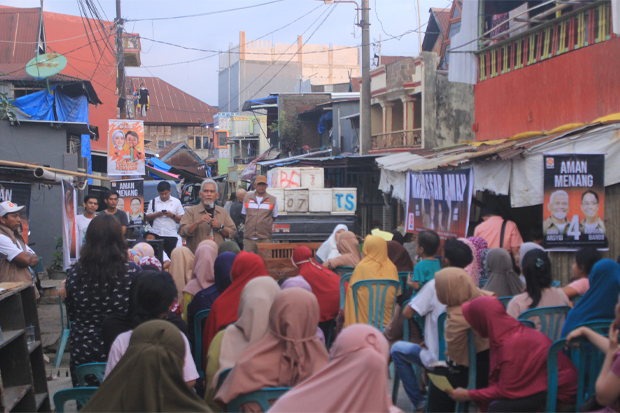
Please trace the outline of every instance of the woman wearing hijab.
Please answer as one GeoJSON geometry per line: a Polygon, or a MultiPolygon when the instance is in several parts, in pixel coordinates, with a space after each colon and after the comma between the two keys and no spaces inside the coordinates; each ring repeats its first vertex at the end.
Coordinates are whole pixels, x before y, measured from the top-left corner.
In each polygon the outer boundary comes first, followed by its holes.
{"type": "MultiPolygon", "coordinates": [[[[484,271],[484,267],[481,262],[483,251],[488,250],[488,245],[487,241],[482,238],[478,237],[468,237],[467,240],[474,246],[476,250],[476,254],[474,255],[474,259],[475,259],[479,269],[479,275],[481,276],[484,271]]],[[[479,277],[480,281],[483,278],[479,277]]]]}
{"type": "MultiPolygon", "coordinates": [[[[365,240],[363,250],[364,257],[355,268],[350,280],[346,295],[345,308],[345,327],[357,323],[368,324],[369,320],[368,308],[369,298],[369,292],[367,288],[362,288],[357,291],[358,297],[358,314],[356,315],[352,289],[353,284],[359,281],[374,279],[390,279],[395,281],[399,281],[398,272],[396,266],[388,259],[387,242],[383,238],[376,236],[368,235],[365,240]]],[[[391,319],[395,296],[399,293],[391,288],[389,288],[385,298],[383,326],[387,325],[391,319]]]]}
{"type": "Polygon", "coordinates": [[[562,331],[561,336],[565,337],[575,328],[584,323],[595,320],[607,319],[612,320],[615,316],[614,310],[620,291],[620,265],[609,259],[603,259],[595,264],[589,276],[590,288],[581,299],[567,315],[562,331]]]}
{"type": "Polygon", "coordinates": [[[359,249],[359,242],[356,235],[352,232],[346,231],[339,234],[338,239],[337,246],[340,256],[336,258],[332,258],[322,262],[322,265],[332,270],[342,266],[352,267],[353,268],[361,261],[361,257],[359,249]]]}
{"type": "Polygon", "coordinates": [[[181,305],[183,302],[183,291],[186,285],[191,280],[194,263],[194,255],[188,247],[176,247],[171,254],[171,263],[169,271],[173,277],[178,291],[178,296],[177,300],[181,305]]]}
{"type": "Polygon", "coordinates": [[[224,252],[215,259],[213,271],[214,273],[214,284],[198,292],[187,307],[187,314],[189,335],[190,343],[195,343],[194,318],[197,313],[204,310],[210,309],[217,298],[230,286],[231,282],[230,274],[233,263],[237,255],[231,252],[224,252]]]}
{"type": "Polygon", "coordinates": [[[231,252],[237,254],[241,251],[238,244],[235,242],[230,240],[226,240],[228,241],[225,241],[221,244],[220,245],[218,249],[218,255],[220,255],[224,253],[225,252],[231,252]]]}
{"type": "Polygon", "coordinates": [[[360,412],[401,412],[393,405],[388,392],[388,372],[389,348],[387,341],[377,329],[368,325],[357,324],[344,329],[335,342],[330,353],[329,364],[323,369],[282,396],[271,408],[270,412],[360,412]]]}
{"type": "Polygon", "coordinates": [[[396,266],[398,272],[413,272],[414,264],[409,255],[406,249],[401,244],[396,241],[387,241],[388,257],[392,263],[396,266]]]}
{"type": "MultiPolygon", "coordinates": [[[[570,301],[562,289],[553,287],[552,286],[551,262],[546,252],[539,249],[533,249],[526,253],[522,261],[523,272],[526,280],[526,292],[515,296],[509,303],[507,307],[507,313],[514,318],[518,319],[521,313],[530,309],[542,307],[568,306],[570,301]]],[[[534,322],[538,331],[542,330],[540,317],[534,317],[534,322]]]]}
{"type": "MultiPolygon", "coordinates": [[[[284,281],[281,286],[282,291],[292,288],[301,288],[313,294],[312,286],[307,282],[303,276],[299,275],[299,276],[289,278],[284,281]]],[[[325,337],[324,333],[321,328],[319,322],[319,326],[317,329],[316,334],[323,344],[325,344],[325,337]]],[[[319,305],[320,308],[320,302],[319,305]]]]}
{"type": "MultiPolygon", "coordinates": [[[[473,259],[471,263],[466,267],[464,269],[472,278],[477,288],[479,285],[479,270],[478,263],[477,259],[473,259]]],[[[477,250],[475,246],[472,242],[465,238],[457,239],[465,244],[471,249],[472,255],[475,258],[477,255],[477,250]]]]}
{"type": "MultiPolygon", "coordinates": [[[[492,295],[492,293],[479,290],[475,285],[470,275],[462,269],[454,267],[448,267],[435,274],[435,286],[438,300],[446,306],[447,319],[444,332],[446,344],[446,361],[449,367],[447,377],[453,388],[462,387],[467,387],[468,383],[469,364],[469,332],[471,327],[464,317],[462,309],[463,304],[477,298],[492,295]]],[[[483,388],[488,386],[489,364],[489,341],[476,332],[475,336],[476,356],[476,388],[483,388]]],[[[436,387],[431,385],[432,389],[429,393],[429,411],[454,411],[455,403],[436,387]]]]}
{"type": "Polygon", "coordinates": [[[221,407],[213,402],[217,390],[216,386],[220,375],[223,371],[234,367],[241,356],[247,349],[261,340],[267,332],[270,309],[277,295],[281,290],[276,281],[268,276],[261,276],[249,281],[243,290],[240,300],[238,312],[238,321],[218,333],[213,340],[208,352],[206,366],[206,390],[205,400],[212,409],[219,411],[221,407]]]}
{"type": "Polygon", "coordinates": [[[206,360],[206,355],[212,340],[220,330],[237,321],[239,304],[242,292],[249,281],[260,276],[264,276],[269,275],[262,259],[256,254],[241,251],[233,263],[231,270],[231,277],[232,283],[215,301],[212,306],[203,331],[203,339],[202,343],[203,353],[203,360],[206,360]]]}
{"type": "Polygon", "coordinates": [[[145,242],[139,242],[133,246],[130,250],[131,254],[131,258],[132,258],[134,262],[138,263],[139,260],[144,257],[154,257],[155,253],[153,247],[149,244],[145,242]]]}
{"type": "Polygon", "coordinates": [[[305,246],[300,246],[294,250],[292,257],[293,264],[299,269],[299,273],[309,285],[319,303],[320,311],[320,323],[324,323],[336,318],[339,310],[340,302],[340,277],[336,274],[328,269],[316,263],[312,258],[311,250],[305,246]]]}
{"type": "Polygon", "coordinates": [[[401,246],[404,245],[405,241],[405,239],[401,232],[397,230],[394,230],[390,232],[393,236],[392,241],[394,241],[398,242],[401,246]]]}
{"type": "Polygon", "coordinates": [[[330,236],[321,246],[316,253],[317,260],[323,263],[332,258],[336,258],[341,255],[337,247],[337,239],[339,234],[343,232],[348,231],[348,227],[343,224],[339,224],[334,228],[333,232],[330,236]]]}
{"type": "Polygon", "coordinates": [[[299,288],[291,288],[278,294],[269,313],[269,320],[267,333],[264,338],[243,353],[217,393],[215,400],[225,404],[241,395],[265,388],[282,387],[293,387],[318,372],[327,365],[328,354],[324,346],[316,335],[319,317],[319,307],[315,295],[299,288]]]}
{"type": "MultiPolygon", "coordinates": [[[[459,388],[447,392],[455,401],[464,401],[473,400],[482,411],[497,412],[540,412],[545,408],[547,396],[547,357],[552,341],[542,333],[524,326],[506,313],[504,306],[495,297],[480,297],[464,304],[462,310],[464,318],[481,337],[490,339],[490,371],[488,388],[469,390],[459,388]]],[[[569,404],[574,403],[577,389],[577,372],[573,364],[561,351],[558,356],[558,398],[562,403],[569,404]]]]}
{"type": "Polygon", "coordinates": [[[194,260],[194,265],[190,281],[188,282],[183,291],[183,318],[186,322],[188,321],[187,312],[187,307],[197,293],[213,285],[215,280],[214,275],[214,263],[217,256],[217,249],[210,245],[202,245],[197,248],[194,260]]]}
{"type": "Polygon", "coordinates": [[[514,271],[510,255],[505,249],[499,248],[489,250],[487,258],[486,267],[488,274],[488,280],[483,289],[494,293],[499,297],[513,296],[519,294],[524,291],[524,286],[519,277],[514,271]]]}
{"type": "Polygon", "coordinates": [[[126,352],[114,369],[81,411],[88,412],[114,411],[121,412],[161,412],[165,411],[186,412],[209,412],[208,406],[185,383],[183,373],[183,364],[186,351],[184,341],[178,329],[166,321],[154,320],[143,324],[134,330],[126,352]]]}

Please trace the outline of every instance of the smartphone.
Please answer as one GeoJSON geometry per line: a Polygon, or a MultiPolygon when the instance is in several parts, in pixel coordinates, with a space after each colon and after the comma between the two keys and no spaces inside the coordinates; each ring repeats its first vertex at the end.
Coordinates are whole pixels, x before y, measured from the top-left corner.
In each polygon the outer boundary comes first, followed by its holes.
{"type": "Polygon", "coordinates": [[[167,214],[167,210],[162,210],[161,212],[165,214],[166,212],[167,214]]]}

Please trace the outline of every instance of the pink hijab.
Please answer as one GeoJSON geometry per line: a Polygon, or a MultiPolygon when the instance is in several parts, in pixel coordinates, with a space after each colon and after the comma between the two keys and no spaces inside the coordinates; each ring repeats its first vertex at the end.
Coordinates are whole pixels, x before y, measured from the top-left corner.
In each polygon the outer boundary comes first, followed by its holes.
{"type": "Polygon", "coordinates": [[[389,345],[383,334],[371,325],[355,324],[341,331],[331,350],[329,364],[322,370],[288,392],[273,405],[269,412],[307,412],[311,411],[322,412],[394,412],[400,410],[393,405],[388,390],[388,371],[389,345]]]}
{"type": "Polygon", "coordinates": [[[214,270],[214,264],[217,257],[217,244],[214,246],[206,242],[201,244],[196,250],[194,258],[194,263],[190,281],[187,284],[183,290],[184,293],[195,295],[202,290],[207,288],[213,285],[215,281],[214,270]]]}
{"type": "Polygon", "coordinates": [[[470,240],[463,238],[458,238],[458,240],[466,244],[471,250],[473,259],[471,263],[463,269],[472,277],[477,288],[479,285],[479,267],[477,258],[478,254],[477,250],[474,244],[470,240]]]}

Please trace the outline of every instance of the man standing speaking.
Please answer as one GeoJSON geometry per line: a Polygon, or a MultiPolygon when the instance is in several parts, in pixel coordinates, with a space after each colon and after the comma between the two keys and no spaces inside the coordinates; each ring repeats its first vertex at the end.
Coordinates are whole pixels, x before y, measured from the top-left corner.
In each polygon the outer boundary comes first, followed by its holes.
{"type": "Polygon", "coordinates": [[[201,242],[206,240],[213,239],[219,245],[227,239],[234,237],[236,230],[235,224],[226,210],[222,207],[214,205],[219,196],[217,185],[215,181],[211,179],[205,179],[201,185],[200,196],[201,200],[200,204],[191,207],[186,210],[180,222],[178,233],[180,236],[186,238],[186,246],[194,253],[201,242]]]}

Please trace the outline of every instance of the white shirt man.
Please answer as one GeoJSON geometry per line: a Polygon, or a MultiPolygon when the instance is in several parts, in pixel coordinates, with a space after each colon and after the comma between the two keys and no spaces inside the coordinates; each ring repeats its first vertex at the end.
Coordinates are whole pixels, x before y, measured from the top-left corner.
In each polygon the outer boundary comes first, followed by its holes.
{"type": "Polygon", "coordinates": [[[98,207],[98,198],[93,195],[86,195],[84,199],[83,205],[85,209],[84,214],[79,215],[76,217],[77,235],[77,242],[78,248],[82,247],[84,242],[87,229],[89,225],[92,220],[96,215],[96,211],[98,207]]]}
{"type": "Polygon", "coordinates": [[[158,239],[164,239],[164,251],[170,256],[178,241],[177,232],[177,224],[181,219],[185,212],[179,199],[175,198],[170,195],[170,184],[164,181],[159,183],[157,188],[160,195],[148,203],[148,208],[146,214],[147,221],[153,220],[152,231],[158,239]]]}

